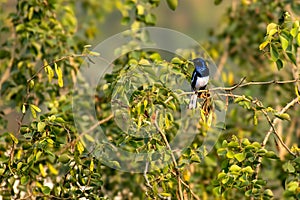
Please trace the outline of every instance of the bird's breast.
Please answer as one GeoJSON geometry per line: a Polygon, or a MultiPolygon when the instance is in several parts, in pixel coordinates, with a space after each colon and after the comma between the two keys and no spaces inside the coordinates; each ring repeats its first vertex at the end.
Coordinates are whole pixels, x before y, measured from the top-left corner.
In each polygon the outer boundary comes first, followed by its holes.
{"type": "Polygon", "coordinates": [[[206,77],[197,77],[196,84],[195,83],[195,88],[198,90],[203,87],[207,85],[209,80],[209,76],[204,76],[206,77]]]}

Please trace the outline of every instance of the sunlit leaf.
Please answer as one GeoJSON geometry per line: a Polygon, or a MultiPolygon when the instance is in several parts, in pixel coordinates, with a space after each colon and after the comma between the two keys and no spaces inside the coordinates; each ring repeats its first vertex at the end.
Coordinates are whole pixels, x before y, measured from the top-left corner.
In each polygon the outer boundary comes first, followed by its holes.
{"type": "Polygon", "coordinates": [[[26,107],[23,103],[22,108],[22,113],[25,114],[26,112],[26,107]]]}
{"type": "Polygon", "coordinates": [[[278,37],[280,37],[281,45],[282,45],[282,49],[285,51],[287,48],[289,44],[288,40],[283,36],[281,35],[278,37]]]}
{"type": "Polygon", "coordinates": [[[47,166],[50,172],[51,173],[55,175],[58,175],[59,171],[55,168],[54,167],[50,162],[47,162],[47,166]]]}
{"type": "Polygon", "coordinates": [[[273,34],[277,32],[277,29],[278,25],[274,23],[270,23],[269,25],[268,23],[267,30],[267,34],[272,36],[273,34]]]}
{"type": "Polygon", "coordinates": [[[47,176],[45,169],[42,163],[39,163],[39,169],[42,176],[45,177],[47,176]]]}
{"type": "Polygon", "coordinates": [[[92,159],[90,163],[89,170],[92,172],[94,169],[94,161],[92,159]]]}
{"type": "Polygon", "coordinates": [[[11,138],[15,144],[18,144],[19,141],[18,140],[14,135],[13,133],[9,133],[9,134],[11,138]]]}
{"type": "Polygon", "coordinates": [[[259,45],[259,50],[263,50],[270,42],[269,41],[265,41],[259,45]]]}
{"type": "Polygon", "coordinates": [[[44,129],[46,125],[46,123],[44,122],[38,122],[38,123],[37,127],[39,132],[45,131],[44,130],[44,129]]]}
{"type": "Polygon", "coordinates": [[[279,118],[279,119],[286,120],[290,121],[291,119],[289,114],[285,113],[275,113],[275,116],[279,118]]]}
{"type": "Polygon", "coordinates": [[[177,8],[178,4],[178,0],[166,0],[168,5],[171,10],[175,10],[177,8]]]}
{"type": "Polygon", "coordinates": [[[58,67],[56,63],[54,63],[55,71],[57,75],[58,79],[58,83],[59,87],[63,87],[63,80],[62,71],[60,67],[58,67]]]}
{"type": "Polygon", "coordinates": [[[244,153],[237,153],[239,154],[235,154],[234,157],[235,158],[239,161],[237,162],[241,162],[245,160],[246,156],[246,154],[244,153]]]}

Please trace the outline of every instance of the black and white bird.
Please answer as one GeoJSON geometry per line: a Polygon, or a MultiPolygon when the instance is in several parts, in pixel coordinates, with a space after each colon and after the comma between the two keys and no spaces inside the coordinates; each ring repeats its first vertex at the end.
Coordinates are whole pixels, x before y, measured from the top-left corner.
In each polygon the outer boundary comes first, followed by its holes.
{"type": "Polygon", "coordinates": [[[189,106],[189,109],[195,109],[196,107],[197,101],[197,97],[200,96],[201,93],[197,92],[199,90],[204,90],[206,87],[208,83],[209,79],[209,70],[207,66],[207,63],[201,58],[197,58],[192,60],[193,63],[195,68],[192,75],[191,84],[192,89],[196,92],[191,97],[191,98],[189,106]]]}

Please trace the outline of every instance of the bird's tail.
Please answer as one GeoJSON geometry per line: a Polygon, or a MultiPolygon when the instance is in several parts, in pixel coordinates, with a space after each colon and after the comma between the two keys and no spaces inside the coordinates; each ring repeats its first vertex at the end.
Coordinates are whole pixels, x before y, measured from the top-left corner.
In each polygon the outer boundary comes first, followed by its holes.
{"type": "Polygon", "coordinates": [[[192,95],[190,100],[189,107],[187,108],[191,109],[195,109],[196,108],[198,95],[197,93],[196,93],[192,95]]]}

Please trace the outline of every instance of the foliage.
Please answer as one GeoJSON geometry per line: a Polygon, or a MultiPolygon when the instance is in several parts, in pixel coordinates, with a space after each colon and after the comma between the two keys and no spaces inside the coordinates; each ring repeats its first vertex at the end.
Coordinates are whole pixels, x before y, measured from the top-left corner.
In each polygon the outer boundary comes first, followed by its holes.
{"type": "MultiPolygon", "coordinates": [[[[190,92],[179,87],[190,81],[193,67],[188,59],[200,56],[198,50],[193,48],[185,51],[183,57],[157,50],[131,49],[149,41],[147,31],[138,31],[141,27],[154,26],[158,20],[154,12],[163,2],[159,0],[116,0],[71,2],[62,0],[19,0],[11,14],[4,11],[0,13],[0,74],[1,107],[0,126],[2,132],[0,136],[0,196],[4,199],[40,199],[44,198],[63,199],[111,199],[115,198],[128,199],[275,199],[279,198],[294,199],[300,198],[299,175],[300,171],[299,126],[299,62],[300,30],[298,17],[299,9],[295,1],[280,1],[262,0],[234,1],[224,15],[221,28],[211,34],[211,42],[204,44],[214,59],[218,61],[216,76],[220,76],[227,87],[210,88],[210,95],[205,97],[206,106],[200,107],[195,111],[200,113],[196,120],[189,115],[181,117],[182,105],[187,105],[190,92]],[[74,103],[78,91],[72,89],[80,82],[85,82],[80,70],[88,65],[106,59],[87,44],[97,36],[97,24],[106,20],[105,16],[117,9],[122,15],[121,24],[131,26],[126,36],[130,42],[114,50],[120,56],[112,63],[113,68],[98,85],[94,105],[97,117],[87,114],[80,116],[83,126],[94,120],[98,122],[95,127],[77,127],[74,122],[74,103]],[[152,162],[144,165],[142,174],[117,171],[128,166],[123,157],[113,157],[108,164],[97,158],[96,152],[90,152],[87,142],[96,140],[89,135],[99,124],[108,139],[100,145],[112,144],[129,152],[148,153],[152,162]],[[208,131],[213,123],[216,110],[227,110],[226,128],[208,155],[198,150],[208,134],[216,134],[208,131]],[[197,134],[191,145],[185,148],[180,157],[176,155],[169,143],[175,138],[180,128],[192,122],[197,134]],[[7,115],[12,113],[18,116],[15,130],[7,131],[7,115]],[[132,121],[132,126],[126,127],[127,122],[120,124],[117,119],[123,116],[132,121]],[[134,135],[141,133],[150,137],[140,139],[134,135]],[[83,22],[79,21],[78,13],[84,14],[83,22]],[[144,85],[138,85],[140,80],[145,80],[144,85]],[[133,91],[129,96],[123,95],[129,91],[133,91]],[[238,77],[245,77],[238,82],[238,77]]],[[[168,7],[176,12],[176,8],[182,3],[177,0],[165,0],[168,7]]],[[[89,85],[84,85],[83,93],[88,99],[89,85]]],[[[82,107],[90,110],[90,105],[83,101],[79,101],[82,107]]],[[[217,5],[223,1],[214,1],[217,5]]]]}

